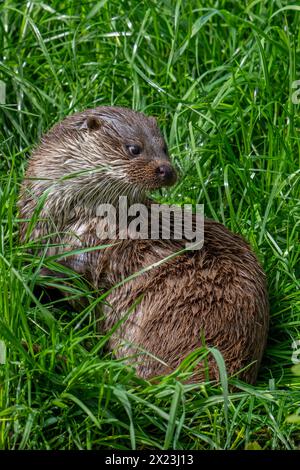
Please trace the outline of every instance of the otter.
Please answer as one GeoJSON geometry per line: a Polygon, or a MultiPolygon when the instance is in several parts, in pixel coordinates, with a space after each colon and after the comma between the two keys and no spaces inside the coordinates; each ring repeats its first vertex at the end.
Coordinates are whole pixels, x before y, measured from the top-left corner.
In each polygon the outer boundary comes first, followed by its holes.
{"type": "MultiPolygon", "coordinates": [[[[97,215],[97,206],[101,203],[118,204],[118,196],[126,196],[130,203],[150,204],[149,191],[175,184],[177,176],[169,157],[167,147],[154,118],[126,108],[105,106],[86,110],[67,117],[48,131],[32,154],[22,186],[18,205],[21,217],[20,236],[22,240],[47,240],[47,254],[62,254],[61,262],[82,275],[100,292],[107,290],[108,294],[99,322],[103,333],[109,332],[119,321],[118,329],[110,336],[109,347],[117,358],[134,357],[137,374],[147,379],[173,372],[187,355],[201,346],[215,347],[222,353],[229,376],[234,375],[249,383],[255,383],[266,343],[269,320],[269,310],[265,276],[259,262],[247,242],[218,222],[204,218],[204,244],[200,250],[184,250],[184,239],[139,239],[132,237],[109,240],[99,238],[99,226],[103,228],[103,219],[97,215]],[[63,257],[66,252],[90,247],[94,248],[63,257]],[[37,210],[40,215],[32,228],[30,221],[37,210]]],[[[207,363],[210,379],[219,380],[218,367],[213,357],[208,354],[207,363]]],[[[195,380],[203,380],[205,367],[201,362],[195,368],[195,380]]]]}

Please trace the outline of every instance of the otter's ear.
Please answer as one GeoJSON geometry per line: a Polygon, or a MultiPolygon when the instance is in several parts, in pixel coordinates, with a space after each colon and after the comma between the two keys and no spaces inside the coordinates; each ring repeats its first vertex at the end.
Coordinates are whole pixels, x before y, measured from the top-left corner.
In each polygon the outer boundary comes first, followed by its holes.
{"type": "Polygon", "coordinates": [[[157,127],[158,126],[156,118],[154,116],[150,116],[148,117],[149,119],[150,123],[153,127],[157,127]]]}
{"type": "Polygon", "coordinates": [[[102,124],[101,120],[96,116],[92,115],[84,119],[79,128],[80,129],[84,129],[92,131],[100,129],[102,125],[102,124]]]}

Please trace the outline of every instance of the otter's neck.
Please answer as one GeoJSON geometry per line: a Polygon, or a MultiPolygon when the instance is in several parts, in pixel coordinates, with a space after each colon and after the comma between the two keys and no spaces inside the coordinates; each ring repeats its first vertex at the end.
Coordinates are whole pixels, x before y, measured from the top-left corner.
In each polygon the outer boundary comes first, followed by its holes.
{"type": "Polygon", "coordinates": [[[42,212],[42,216],[53,220],[59,225],[64,225],[70,221],[85,219],[91,219],[99,216],[103,216],[103,213],[108,210],[115,210],[119,215],[124,208],[128,208],[134,204],[138,204],[149,205],[149,200],[145,192],[136,187],[122,181],[117,181],[106,179],[91,187],[87,185],[80,185],[80,181],[64,182],[54,185],[46,190],[48,192],[42,212]]]}

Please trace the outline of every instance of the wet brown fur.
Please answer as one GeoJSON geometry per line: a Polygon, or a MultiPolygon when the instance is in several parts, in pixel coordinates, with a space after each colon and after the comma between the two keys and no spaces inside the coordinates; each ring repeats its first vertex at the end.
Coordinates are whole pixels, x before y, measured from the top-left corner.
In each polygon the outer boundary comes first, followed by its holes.
{"type": "MultiPolygon", "coordinates": [[[[109,345],[117,357],[129,356],[141,348],[152,355],[142,354],[136,359],[137,373],[146,378],[170,372],[192,351],[201,346],[201,336],[207,345],[218,348],[223,355],[229,374],[235,374],[246,367],[239,377],[251,383],[255,382],[266,342],[269,318],[268,304],[264,274],[255,256],[246,242],[239,236],[232,233],[219,223],[205,218],[203,249],[178,255],[112,290],[107,299],[108,304],[104,309],[105,319],[100,323],[104,333],[126,314],[136,299],[141,300],[112,337],[109,345]]],[[[51,240],[63,246],[49,248],[48,254],[64,252],[79,247],[97,246],[111,243],[99,239],[96,232],[100,221],[95,215],[96,204],[115,201],[118,195],[127,195],[131,202],[149,202],[145,194],[146,190],[164,186],[157,178],[156,169],[160,164],[170,165],[164,143],[154,118],[123,108],[100,107],[71,116],[58,124],[44,136],[40,145],[33,153],[23,184],[19,204],[21,218],[31,219],[39,198],[48,191],[40,217],[30,236],[33,240],[53,233],[51,240]],[[128,156],[124,144],[138,142],[143,148],[143,154],[134,159],[128,156]],[[87,170],[75,178],[65,176],[87,170]],[[99,164],[102,170],[91,172],[91,168],[99,169],[99,164]]],[[[129,276],[157,262],[183,248],[185,240],[130,240],[111,240],[112,246],[103,249],[66,258],[64,263],[85,276],[98,289],[109,289],[129,276]]],[[[208,362],[210,379],[219,378],[216,364],[211,357],[208,362]]],[[[21,225],[21,239],[25,238],[28,224],[21,225]]],[[[196,378],[203,378],[203,365],[199,365],[196,378]]]]}

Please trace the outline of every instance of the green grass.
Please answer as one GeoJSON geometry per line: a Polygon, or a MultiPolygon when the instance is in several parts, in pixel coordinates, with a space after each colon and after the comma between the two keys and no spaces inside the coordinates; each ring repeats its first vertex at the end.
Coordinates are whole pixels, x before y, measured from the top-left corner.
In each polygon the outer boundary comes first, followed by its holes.
{"type": "MultiPolygon", "coordinates": [[[[294,2],[277,1],[241,2],[220,0],[162,1],[53,1],[49,2],[4,0],[0,6],[0,80],[6,84],[6,100],[0,108],[0,339],[7,345],[6,360],[0,367],[0,449],[243,449],[247,448],[284,449],[300,448],[300,377],[292,372],[292,342],[300,339],[299,257],[300,194],[300,108],[291,100],[293,80],[300,79],[300,7],[294,2]],[[249,240],[260,258],[268,277],[271,309],[271,322],[268,345],[256,387],[229,379],[237,387],[226,396],[226,376],[222,362],[218,357],[223,379],[222,387],[207,383],[188,385],[178,378],[189,365],[183,363],[181,371],[152,384],[136,377],[133,369],[103,352],[106,339],[97,333],[92,310],[97,299],[79,279],[74,278],[67,287],[74,296],[87,295],[90,305],[79,313],[72,312],[64,303],[40,298],[38,271],[41,260],[26,253],[26,247],[18,246],[16,201],[28,155],[43,131],[68,114],[89,107],[108,104],[127,106],[157,116],[181,176],[178,186],[157,197],[168,202],[204,203],[206,215],[220,221],[249,240]]],[[[198,350],[197,358],[208,353],[198,350]]]]}

